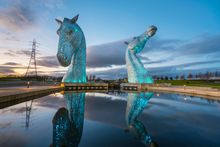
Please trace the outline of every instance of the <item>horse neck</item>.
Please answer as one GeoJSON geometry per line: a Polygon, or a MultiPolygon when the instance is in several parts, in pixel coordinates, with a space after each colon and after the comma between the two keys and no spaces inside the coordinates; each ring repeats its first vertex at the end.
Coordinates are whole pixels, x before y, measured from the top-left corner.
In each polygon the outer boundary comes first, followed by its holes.
{"type": "Polygon", "coordinates": [[[141,61],[140,62],[140,58],[135,54],[137,53],[135,53],[129,49],[127,49],[126,57],[127,56],[126,58],[127,62],[127,64],[133,68],[134,69],[143,68],[144,67],[141,61]]]}
{"type": "Polygon", "coordinates": [[[127,51],[127,59],[130,61],[127,63],[131,64],[132,67],[137,68],[142,68],[144,67],[140,59],[140,58],[135,54],[140,52],[144,49],[145,45],[149,38],[146,34],[147,33],[144,33],[142,34],[136,38],[137,43],[136,41],[133,47],[132,45],[132,49],[131,50],[128,46],[127,51]],[[136,47],[139,48],[138,50],[134,51],[134,50],[136,47]]]}
{"type": "Polygon", "coordinates": [[[73,47],[76,48],[76,49],[72,57],[71,65],[72,64],[77,64],[73,66],[77,66],[77,65],[81,66],[81,65],[86,63],[86,45],[84,35],[81,41],[80,45],[78,45],[77,47],[73,47]]]}

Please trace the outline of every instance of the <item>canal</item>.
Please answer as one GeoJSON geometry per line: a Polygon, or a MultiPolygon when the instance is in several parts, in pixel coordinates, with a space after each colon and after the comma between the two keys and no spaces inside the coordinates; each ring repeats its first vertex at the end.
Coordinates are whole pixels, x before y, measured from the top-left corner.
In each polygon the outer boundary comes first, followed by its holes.
{"type": "Polygon", "coordinates": [[[169,94],[145,92],[137,93],[128,93],[117,91],[112,91],[105,93],[96,93],[92,92],[84,93],[70,92],[62,93],[57,93],[31,100],[1,109],[0,110],[0,146],[5,147],[9,147],[14,146],[18,147],[23,146],[29,147],[58,146],[76,146],[83,147],[90,146],[116,147],[158,146],[164,147],[173,146],[183,147],[190,146],[198,146],[202,147],[213,146],[220,146],[220,101],[206,99],[198,97],[180,95],[176,94],[169,94]]]}

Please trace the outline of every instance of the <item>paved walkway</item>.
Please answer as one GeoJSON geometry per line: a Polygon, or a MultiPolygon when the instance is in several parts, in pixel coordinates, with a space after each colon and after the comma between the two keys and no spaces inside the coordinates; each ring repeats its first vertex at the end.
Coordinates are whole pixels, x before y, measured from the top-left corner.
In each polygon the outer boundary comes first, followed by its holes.
{"type": "Polygon", "coordinates": [[[25,87],[10,87],[0,88],[0,97],[12,95],[14,95],[18,94],[31,92],[44,90],[49,89],[55,89],[59,87],[57,86],[33,86],[29,88],[25,87]]]}
{"type": "Polygon", "coordinates": [[[159,84],[146,84],[128,83],[123,83],[119,86],[125,90],[123,91],[128,91],[132,92],[132,90],[137,91],[147,91],[158,92],[171,93],[175,93],[187,95],[196,96],[207,98],[216,99],[220,100],[220,89],[217,89],[209,87],[205,87],[187,86],[175,86],[159,84]]]}
{"type": "Polygon", "coordinates": [[[0,88],[0,103],[10,102],[12,101],[16,101],[29,97],[35,97],[39,95],[45,94],[49,94],[54,92],[58,92],[62,90],[63,89],[59,86],[34,86],[29,88],[25,87],[10,87],[0,88]]]}
{"type": "Polygon", "coordinates": [[[199,96],[203,97],[208,98],[220,99],[220,91],[219,89],[215,89],[208,87],[202,87],[186,86],[163,86],[151,85],[147,85],[142,88],[147,88],[149,90],[161,92],[166,92],[170,93],[168,92],[175,93],[180,93],[188,95],[192,95],[199,96]]]}

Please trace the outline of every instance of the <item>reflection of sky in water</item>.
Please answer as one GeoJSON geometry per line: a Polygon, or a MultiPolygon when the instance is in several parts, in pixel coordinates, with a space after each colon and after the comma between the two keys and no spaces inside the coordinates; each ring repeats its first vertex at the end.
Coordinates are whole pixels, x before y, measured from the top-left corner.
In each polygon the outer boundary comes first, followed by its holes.
{"type": "MultiPolygon", "coordinates": [[[[139,118],[152,138],[161,146],[220,146],[219,136],[220,138],[220,102],[196,97],[184,96],[173,94],[161,94],[158,97],[156,93],[149,101],[148,104],[139,118]]],[[[87,93],[85,100],[85,117],[82,138],[79,146],[89,146],[87,145],[99,146],[105,144],[105,146],[132,146],[143,146],[131,133],[126,133],[126,127],[125,114],[127,102],[127,93],[111,93],[107,94],[101,93],[87,93]]],[[[29,130],[25,128],[26,112],[25,103],[23,103],[0,110],[0,146],[6,146],[7,144],[11,146],[24,146],[49,146],[52,142],[52,119],[59,108],[66,107],[66,103],[60,94],[52,95],[34,100],[31,113],[29,130]]],[[[31,104],[29,100],[27,104],[31,104]]]]}

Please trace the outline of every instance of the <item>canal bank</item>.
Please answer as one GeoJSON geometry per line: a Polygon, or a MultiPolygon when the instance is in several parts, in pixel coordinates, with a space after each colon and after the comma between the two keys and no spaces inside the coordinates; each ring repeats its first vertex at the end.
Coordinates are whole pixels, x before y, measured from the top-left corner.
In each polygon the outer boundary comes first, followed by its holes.
{"type": "Polygon", "coordinates": [[[203,97],[205,98],[220,99],[220,91],[219,89],[215,89],[210,87],[205,87],[187,86],[175,86],[159,84],[145,84],[127,83],[122,83],[121,85],[121,89],[124,91],[149,91],[156,92],[173,93],[177,93],[187,95],[203,97]]]}
{"type": "Polygon", "coordinates": [[[0,103],[5,103],[14,101],[21,100],[25,98],[36,97],[36,96],[48,94],[58,92],[62,90],[63,88],[59,86],[37,86],[29,88],[23,87],[13,87],[1,88],[0,91],[0,103]]]}
{"type": "MultiPolygon", "coordinates": [[[[0,88],[0,108],[4,108],[6,106],[11,105],[11,103],[15,104],[20,103],[24,101],[35,99],[39,97],[62,91],[63,90],[70,92],[72,91],[83,92],[107,92],[108,90],[108,84],[92,83],[87,83],[85,84],[66,84],[62,86],[35,86],[29,88],[25,87],[16,87],[0,88]]],[[[175,86],[159,84],[137,84],[127,83],[123,83],[119,86],[121,86],[121,91],[136,92],[145,91],[149,91],[161,93],[175,93],[185,95],[196,96],[213,99],[220,99],[220,90],[208,87],[204,87],[184,86],[175,86]]]]}

